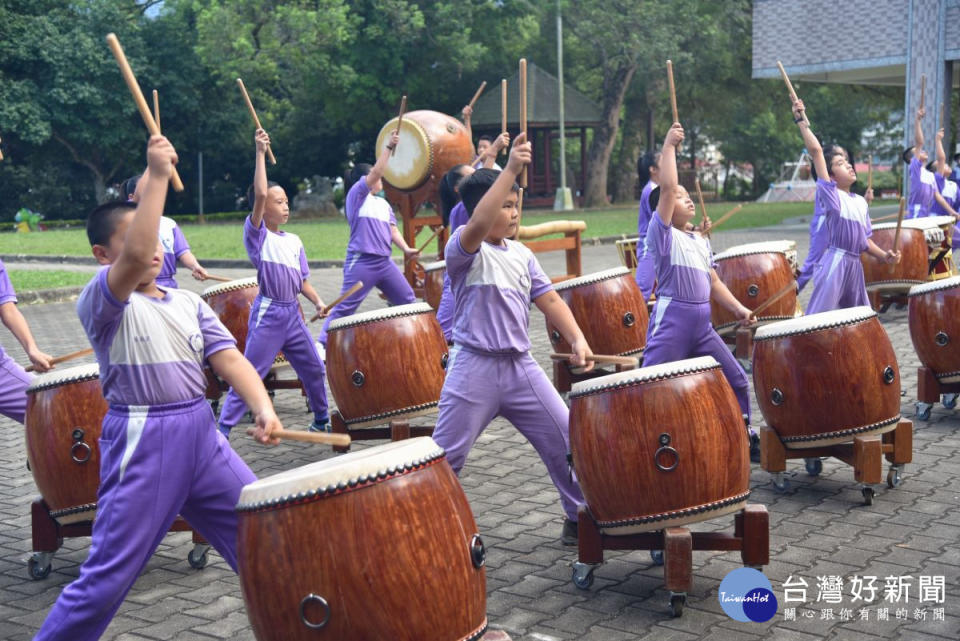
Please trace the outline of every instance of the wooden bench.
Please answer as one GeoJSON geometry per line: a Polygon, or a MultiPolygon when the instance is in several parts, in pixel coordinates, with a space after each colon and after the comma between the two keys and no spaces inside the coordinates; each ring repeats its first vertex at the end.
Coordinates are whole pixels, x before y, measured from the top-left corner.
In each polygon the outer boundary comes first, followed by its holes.
{"type": "Polygon", "coordinates": [[[556,221],[530,226],[519,226],[517,240],[522,242],[535,253],[564,250],[566,254],[566,274],[550,277],[554,283],[582,276],[581,245],[581,234],[586,228],[586,222],[578,220],[568,220],[566,221],[556,221]],[[534,240],[545,236],[563,233],[563,237],[534,240]]]}

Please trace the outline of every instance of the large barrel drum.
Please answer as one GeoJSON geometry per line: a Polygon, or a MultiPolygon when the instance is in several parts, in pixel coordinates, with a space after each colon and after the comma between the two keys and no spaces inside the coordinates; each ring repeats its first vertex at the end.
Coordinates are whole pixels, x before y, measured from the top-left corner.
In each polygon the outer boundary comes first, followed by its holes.
{"type": "Polygon", "coordinates": [[[51,516],[62,524],[89,521],[94,518],[99,484],[100,459],[98,442],[108,405],[102,394],[97,363],[61,370],[57,369],[38,376],[27,389],[27,406],[25,419],[27,456],[37,486],[50,511],[51,516]]]}
{"type": "MultiPolygon", "coordinates": [[[[714,256],[716,274],[738,300],[749,309],[755,309],[796,280],[797,260],[796,243],[792,241],[768,241],[735,246],[714,256]]],[[[764,310],[756,320],[762,324],[792,318],[798,315],[799,309],[796,292],[792,291],[764,310]]],[[[731,327],[740,321],[731,312],[711,299],[711,321],[715,328],[720,329],[731,327]]]]}
{"type": "Polygon", "coordinates": [[[951,383],[960,382],[960,275],[912,287],[909,292],[909,328],[913,345],[922,364],[933,371],[938,380],[943,383],[951,383]]]}
{"type": "MultiPolygon", "coordinates": [[[[473,144],[463,123],[447,114],[425,110],[419,110],[404,114],[400,130],[400,140],[384,172],[384,180],[391,186],[402,191],[413,191],[431,179],[437,186],[444,174],[456,165],[472,162],[473,156],[473,144]]],[[[389,142],[391,133],[397,129],[397,118],[393,118],[384,125],[377,138],[376,149],[378,157],[389,142]]]]}
{"type": "Polygon", "coordinates": [[[201,297],[212,309],[237,341],[237,348],[243,353],[248,331],[249,314],[254,301],[259,292],[257,278],[251,277],[218,284],[207,288],[202,292],[201,297]]]}
{"type": "Polygon", "coordinates": [[[441,448],[428,438],[416,438],[361,450],[265,478],[243,488],[239,500],[238,560],[240,581],[254,633],[259,641],[458,641],[479,639],[486,631],[484,548],[465,495],[441,448]]]}
{"type": "Polygon", "coordinates": [[[336,319],[328,326],[327,359],[327,373],[329,386],[345,423],[354,427],[382,424],[395,419],[407,418],[435,412],[443,384],[447,359],[447,345],[432,308],[424,302],[365,312],[336,319]]]}
{"type": "MultiPolygon", "coordinates": [[[[634,355],[641,354],[645,346],[649,318],[646,303],[629,269],[619,267],[560,282],[554,285],[555,290],[570,308],[589,345],[594,352],[600,354],[634,355]]],[[[547,331],[554,350],[560,352],[570,352],[571,346],[555,327],[548,322],[547,331]]]]}
{"type": "MultiPolygon", "coordinates": [[[[867,290],[892,294],[905,293],[914,285],[920,284],[928,280],[928,242],[937,242],[943,238],[942,231],[934,224],[924,219],[911,219],[902,222],[900,241],[901,261],[892,266],[863,252],[859,258],[863,267],[867,290]]],[[[893,250],[897,223],[880,223],[873,226],[871,239],[880,249],[893,250]]]]}
{"type": "Polygon", "coordinates": [[[750,466],[747,433],[737,400],[718,363],[711,357],[701,357],[623,372],[575,384],[570,393],[570,441],[575,470],[592,516],[608,534],[623,534],[662,529],[712,518],[742,509],[749,495],[750,466]]]}
{"type": "Polygon", "coordinates": [[[774,429],[785,446],[791,448],[809,448],[851,441],[857,436],[879,434],[895,429],[900,419],[900,378],[898,365],[892,344],[874,311],[868,307],[857,307],[814,314],[760,327],[754,337],[753,373],[756,398],[767,424],[774,429]]]}

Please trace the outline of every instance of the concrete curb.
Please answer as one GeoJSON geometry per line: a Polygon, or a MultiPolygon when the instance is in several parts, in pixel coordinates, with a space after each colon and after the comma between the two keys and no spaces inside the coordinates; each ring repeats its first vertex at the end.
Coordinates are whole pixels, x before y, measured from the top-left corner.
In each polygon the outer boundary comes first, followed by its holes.
{"type": "Polygon", "coordinates": [[[45,289],[17,292],[18,303],[27,305],[65,302],[76,300],[83,289],[83,285],[74,287],[69,287],[45,289]]]}

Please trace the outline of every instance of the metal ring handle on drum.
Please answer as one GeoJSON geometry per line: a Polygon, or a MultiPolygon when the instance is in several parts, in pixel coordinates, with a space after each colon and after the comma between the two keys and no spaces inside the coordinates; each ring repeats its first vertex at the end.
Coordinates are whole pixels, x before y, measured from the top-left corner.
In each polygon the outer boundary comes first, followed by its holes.
{"type": "Polygon", "coordinates": [[[782,391],[778,388],[774,388],[771,392],[771,401],[775,406],[779,406],[783,404],[784,400],[784,395],[782,391]]]}
{"type": "Polygon", "coordinates": [[[757,297],[759,293],[759,286],[756,284],[752,284],[748,286],[747,291],[748,296],[753,297],[757,297]]]}
{"type": "Polygon", "coordinates": [[[628,311],[623,316],[622,322],[624,326],[628,328],[634,326],[636,321],[636,317],[632,312],[628,311]]]}
{"type": "Polygon", "coordinates": [[[561,336],[558,330],[554,329],[550,333],[550,339],[552,343],[556,344],[560,342],[561,336]]]}
{"type": "Polygon", "coordinates": [[[893,367],[888,365],[883,371],[883,379],[886,384],[891,384],[895,381],[896,377],[896,373],[893,367]]]}
{"type": "Polygon", "coordinates": [[[355,370],[351,375],[351,380],[354,385],[359,388],[363,386],[365,382],[365,375],[360,370],[355,370]]]}
{"type": "Polygon", "coordinates": [[[91,446],[83,441],[84,435],[84,430],[81,428],[75,428],[71,435],[74,441],[70,451],[71,457],[76,463],[81,464],[86,463],[90,458],[92,454],[91,446]],[[77,452],[79,447],[82,454],[82,456],[78,456],[77,452]]]}
{"type": "Polygon", "coordinates": [[[942,347],[946,346],[950,341],[949,335],[945,332],[941,330],[936,333],[935,338],[935,342],[937,346],[942,347]]]}
{"type": "Polygon", "coordinates": [[[302,623],[307,627],[311,629],[316,630],[324,628],[330,620],[331,614],[331,610],[328,602],[324,598],[310,592],[300,603],[299,613],[302,623]],[[317,602],[325,611],[325,615],[322,621],[318,623],[313,623],[307,619],[305,610],[308,603],[317,602]]]}
{"type": "Polygon", "coordinates": [[[448,365],[449,359],[449,354],[450,353],[446,352],[441,356],[441,366],[443,370],[446,370],[448,365]]]}
{"type": "Polygon", "coordinates": [[[654,453],[654,462],[657,468],[664,472],[668,472],[674,470],[677,466],[679,462],[679,454],[676,449],[670,446],[671,438],[668,433],[662,433],[658,439],[660,446],[654,453]],[[663,465],[660,461],[660,457],[665,454],[670,454],[673,458],[673,462],[669,465],[663,465]]]}
{"type": "Polygon", "coordinates": [[[471,561],[476,570],[482,568],[485,564],[486,551],[485,546],[479,534],[474,534],[471,539],[469,548],[471,561]]]}

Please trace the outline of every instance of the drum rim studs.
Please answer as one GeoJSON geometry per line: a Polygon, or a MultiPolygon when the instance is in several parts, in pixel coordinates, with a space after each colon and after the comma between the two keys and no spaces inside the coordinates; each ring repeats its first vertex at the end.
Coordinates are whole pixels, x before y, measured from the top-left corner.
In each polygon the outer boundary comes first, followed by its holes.
{"type": "Polygon", "coordinates": [[[896,379],[896,372],[892,366],[888,365],[883,371],[883,378],[885,383],[889,385],[893,383],[896,379]]]}
{"type": "Polygon", "coordinates": [[[669,433],[662,433],[658,438],[660,446],[655,452],[653,457],[656,467],[663,472],[668,472],[673,470],[679,465],[679,454],[676,449],[670,446],[671,441],[671,437],[669,433]],[[660,457],[665,454],[673,455],[673,462],[669,465],[663,465],[660,461],[660,457]]]}
{"type": "Polygon", "coordinates": [[[942,330],[941,330],[936,333],[935,338],[935,342],[937,346],[942,347],[946,346],[950,342],[950,338],[948,334],[942,330]]]}
{"type": "Polygon", "coordinates": [[[315,630],[325,628],[331,617],[331,609],[326,599],[314,593],[310,593],[301,600],[299,607],[299,613],[302,623],[307,627],[315,630]],[[325,615],[322,621],[318,623],[313,623],[307,619],[305,610],[308,603],[317,601],[325,610],[325,615]]]}
{"type": "Polygon", "coordinates": [[[775,406],[779,406],[783,404],[784,400],[784,394],[780,389],[775,387],[771,392],[771,401],[775,406]]]}
{"type": "Polygon", "coordinates": [[[471,538],[469,549],[472,564],[477,569],[484,567],[486,554],[485,546],[481,537],[477,532],[471,538]]]}
{"type": "Polygon", "coordinates": [[[626,311],[623,316],[623,322],[622,320],[624,326],[629,328],[634,326],[636,322],[636,318],[632,311],[626,311]]]}
{"type": "Polygon", "coordinates": [[[355,370],[351,375],[351,380],[354,386],[358,387],[362,387],[365,382],[365,375],[359,370],[355,370]]]}

